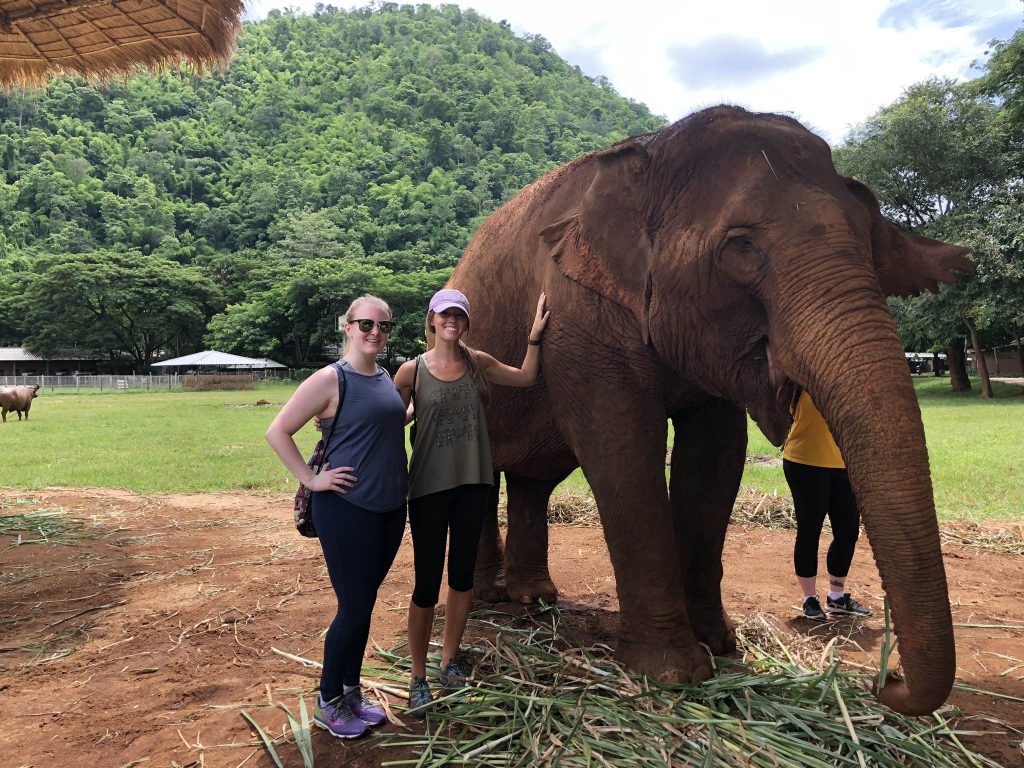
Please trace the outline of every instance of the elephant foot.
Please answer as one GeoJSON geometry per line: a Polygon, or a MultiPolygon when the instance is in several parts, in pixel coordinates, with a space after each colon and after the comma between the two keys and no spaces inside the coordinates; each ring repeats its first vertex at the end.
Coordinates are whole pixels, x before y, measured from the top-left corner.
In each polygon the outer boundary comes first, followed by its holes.
{"type": "Polygon", "coordinates": [[[550,577],[533,577],[535,578],[517,579],[509,578],[507,587],[508,597],[511,601],[526,604],[538,603],[542,601],[547,604],[554,604],[558,597],[558,591],[550,577]]]}
{"type": "Polygon", "coordinates": [[[689,615],[693,632],[698,642],[705,644],[710,650],[712,654],[718,656],[731,653],[737,649],[735,626],[733,622],[726,616],[724,610],[720,607],[702,611],[690,606],[689,615]]]}
{"type": "Polygon", "coordinates": [[[509,591],[506,586],[503,572],[499,569],[487,569],[474,574],[474,595],[476,599],[488,603],[501,603],[510,601],[509,591]]]}
{"type": "Polygon", "coordinates": [[[675,683],[699,683],[712,677],[713,671],[711,659],[706,650],[699,644],[684,646],[671,646],[646,642],[626,642],[620,640],[615,656],[634,672],[647,676],[662,682],[675,683]]]}

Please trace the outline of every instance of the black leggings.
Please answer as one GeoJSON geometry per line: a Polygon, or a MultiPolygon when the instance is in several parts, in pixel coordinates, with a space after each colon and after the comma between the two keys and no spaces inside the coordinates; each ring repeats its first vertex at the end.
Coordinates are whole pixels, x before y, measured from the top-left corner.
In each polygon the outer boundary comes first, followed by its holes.
{"type": "Polygon", "coordinates": [[[318,493],[312,496],[313,519],[326,562],[330,580],[338,599],[338,611],[326,634],[324,646],[324,662],[320,685],[321,694],[326,702],[342,694],[344,685],[358,685],[363,657],[368,639],[373,609],[379,588],[392,565],[402,539],[406,517],[406,505],[389,512],[372,512],[351,504],[340,495],[332,492],[318,493]]]}
{"type": "Polygon", "coordinates": [[[445,543],[450,530],[450,540],[448,556],[448,587],[462,592],[472,590],[477,551],[483,523],[483,516],[489,501],[491,486],[474,484],[460,486],[410,500],[409,517],[414,549],[415,585],[411,601],[417,606],[423,608],[433,607],[438,601],[445,556],[445,543]]]}
{"type": "Polygon", "coordinates": [[[809,578],[817,575],[819,541],[826,513],[831,523],[833,538],[828,550],[826,563],[829,575],[845,578],[848,574],[859,535],[859,513],[846,470],[806,465],[783,459],[784,474],[793,495],[797,528],[794,556],[795,573],[798,577],[809,578]]]}

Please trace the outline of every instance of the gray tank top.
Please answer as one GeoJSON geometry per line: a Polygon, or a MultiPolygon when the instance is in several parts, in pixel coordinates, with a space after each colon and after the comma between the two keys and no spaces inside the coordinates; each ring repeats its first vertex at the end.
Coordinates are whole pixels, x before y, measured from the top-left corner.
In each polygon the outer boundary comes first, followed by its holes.
{"type": "Polygon", "coordinates": [[[485,414],[471,373],[467,370],[463,376],[451,383],[432,376],[421,356],[417,360],[416,390],[415,394],[416,438],[411,460],[409,498],[415,498],[467,484],[493,484],[493,470],[485,414]]]}
{"type": "MultiPolygon", "coordinates": [[[[405,447],[405,407],[397,388],[387,373],[381,368],[374,376],[356,373],[346,361],[341,361],[345,374],[345,391],[338,424],[335,428],[326,451],[330,467],[351,466],[358,482],[344,495],[345,500],[368,511],[383,512],[395,510],[405,503],[408,481],[405,447]]],[[[330,434],[333,418],[321,421],[322,435],[330,434]]]]}

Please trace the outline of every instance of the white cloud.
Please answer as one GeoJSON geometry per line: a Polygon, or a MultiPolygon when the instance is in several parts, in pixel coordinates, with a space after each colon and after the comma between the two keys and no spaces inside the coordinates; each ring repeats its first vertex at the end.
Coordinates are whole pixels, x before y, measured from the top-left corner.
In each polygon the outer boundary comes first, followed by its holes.
{"type": "MultiPolygon", "coordinates": [[[[674,120],[704,106],[728,102],[757,110],[792,114],[831,141],[839,142],[848,128],[895,99],[910,85],[933,76],[965,79],[974,75],[970,63],[983,58],[989,38],[1008,39],[1024,22],[1021,0],[861,0],[857,3],[796,0],[723,0],[697,3],[692,0],[650,0],[643,2],[616,0],[478,0],[462,4],[495,21],[507,20],[518,34],[530,33],[545,36],[561,56],[591,76],[605,75],[620,94],[646,104],[653,111],[674,120]]],[[[249,16],[262,17],[271,7],[291,7],[310,12],[316,0],[252,0],[249,16]]]]}

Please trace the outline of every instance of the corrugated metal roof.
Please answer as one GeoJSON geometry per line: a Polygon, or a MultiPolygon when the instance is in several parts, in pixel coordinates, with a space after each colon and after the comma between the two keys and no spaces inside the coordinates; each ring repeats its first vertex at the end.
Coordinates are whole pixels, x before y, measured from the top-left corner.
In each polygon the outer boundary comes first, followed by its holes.
{"type": "Polygon", "coordinates": [[[80,361],[90,361],[103,359],[103,356],[89,350],[83,350],[71,348],[60,348],[52,355],[44,357],[33,354],[23,347],[0,347],[0,362],[38,362],[66,360],[80,361]]]}

